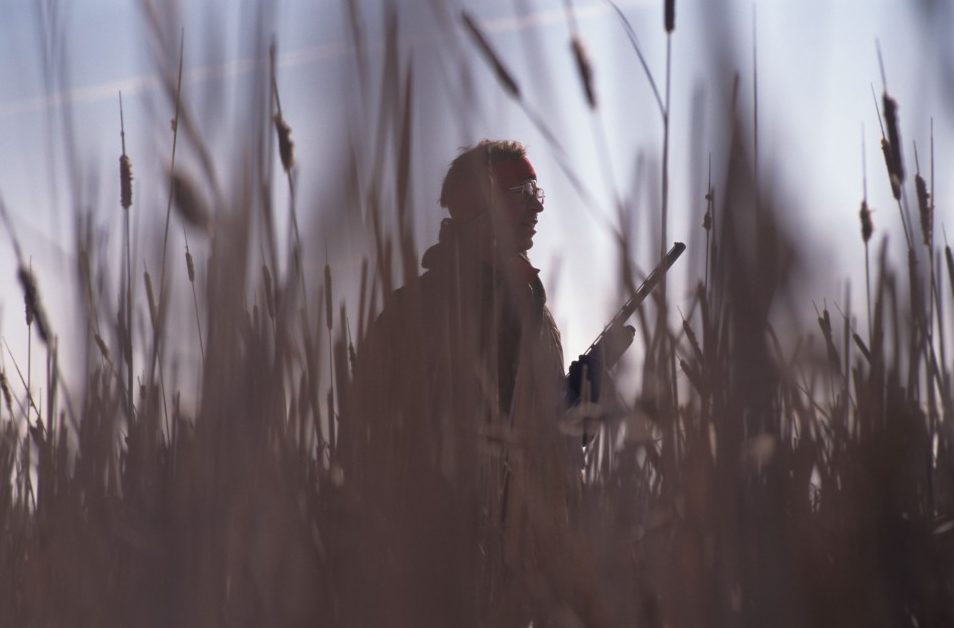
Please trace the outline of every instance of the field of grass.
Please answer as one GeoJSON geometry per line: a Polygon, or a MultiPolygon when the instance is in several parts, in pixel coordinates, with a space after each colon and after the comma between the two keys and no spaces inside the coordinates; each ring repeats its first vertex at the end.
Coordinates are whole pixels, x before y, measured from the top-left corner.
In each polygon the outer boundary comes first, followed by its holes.
{"type": "MultiPolygon", "coordinates": [[[[326,232],[313,234],[299,212],[294,144],[310,140],[293,135],[271,53],[251,96],[256,122],[224,192],[171,62],[164,79],[177,147],[170,157],[164,230],[154,236],[160,264],[141,275],[133,268],[128,217],[140,207],[129,183],[136,155],[123,152],[118,180],[126,235],[118,268],[78,218],[74,283],[81,298],[71,330],[52,329],[28,261],[29,242],[15,242],[32,345],[29,355],[5,362],[0,403],[0,626],[528,626],[939,626],[954,626],[954,324],[954,255],[940,233],[925,150],[918,165],[901,149],[894,97],[880,94],[885,164],[868,164],[868,178],[889,177],[905,226],[906,242],[890,242],[867,230],[872,216],[859,188],[860,227],[850,238],[866,261],[865,313],[816,307],[818,328],[781,331],[773,315],[780,302],[811,310],[815,294],[794,293],[792,262],[808,250],[779,219],[789,204],[760,180],[747,108],[736,102],[724,122],[734,139],[719,160],[726,175],[698,192],[706,220],[698,229],[706,267],[687,303],[660,289],[635,316],[641,368],[621,371],[620,400],[600,421],[581,474],[568,450],[580,440],[564,419],[538,408],[519,418],[524,429],[504,428],[491,416],[474,372],[452,368],[444,380],[420,375],[399,405],[419,412],[397,421],[373,384],[359,381],[367,330],[394,290],[422,270],[407,193],[415,153],[432,147],[411,144],[412,68],[399,66],[397,29],[389,29],[383,52],[382,105],[368,134],[337,150],[344,163],[339,207],[327,208],[326,232]],[[339,226],[358,215],[372,249],[347,261],[354,273],[313,262],[339,226]],[[64,373],[56,335],[77,334],[86,350],[79,372],[64,373]],[[358,173],[353,157],[387,152],[395,173],[358,173]],[[505,472],[512,508],[502,526],[497,489],[505,472]],[[28,384],[22,368],[29,360],[46,375],[28,384]],[[901,269],[889,264],[889,245],[908,261],[901,269]],[[181,249],[169,232],[188,234],[193,248],[181,249]],[[185,345],[191,360],[173,361],[185,345]],[[287,235],[276,225],[287,210],[287,235]]],[[[461,17],[475,57],[495,67],[501,88],[519,99],[520,89],[477,22],[461,17]]],[[[408,351],[394,368],[418,369],[434,331],[411,321],[402,332],[408,351]]],[[[659,244],[667,244],[669,118],[664,115],[659,244]]],[[[622,302],[641,278],[623,262],[617,289],[622,302]]],[[[582,90],[592,90],[582,45],[578,45],[582,90]]],[[[618,253],[625,261],[635,245],[622,236],[618,253]]],[[[669,107],[668,76],[658,102],[663,114],[669,107]]],[[[156,19],[167,43],[179,37],[156,19]]],[[[178,63],[178,43],[165,49],[178,63]]],[[[635,218],[620,208],[620,225],[635,218]]],[[[540,383],[539,397],[555,396],[540,383]]]]}

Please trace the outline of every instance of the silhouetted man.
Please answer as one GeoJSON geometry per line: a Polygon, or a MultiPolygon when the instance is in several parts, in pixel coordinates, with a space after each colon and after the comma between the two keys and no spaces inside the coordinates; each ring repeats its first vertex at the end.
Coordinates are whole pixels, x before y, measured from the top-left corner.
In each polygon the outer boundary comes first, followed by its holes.
{"type": "MultiPolygon", "coordinates": [[[[379,552],[393,556],[394,573],[380,573],[379,600],[396,626],[395,617],[446,625],[526,625],[529,618],[541,619],[539,593],[528,588],[531,582],[548,582],[549,593],[571,599],[581,588],[573,579],[586,577],[580,561],[567,562],[572,554],[567,527],[579,487],[579,442],[559,435],[557,423],[565,408],[563,360],[559,333],[547,308],[544,287],[528,258],[545,196],[522,144],[511,141],[484,141],[464,151],[451,163],[442,186],[440,202],[450,215],[442,221],[438,242],[426,251],[421,262],[426,271],[387,298],[383,311],[359,346],[345,443],[346,477],[387,514],[388,533],[379,552]]],[[[376,621],[373,612],[363,620],[376,621]]]]}

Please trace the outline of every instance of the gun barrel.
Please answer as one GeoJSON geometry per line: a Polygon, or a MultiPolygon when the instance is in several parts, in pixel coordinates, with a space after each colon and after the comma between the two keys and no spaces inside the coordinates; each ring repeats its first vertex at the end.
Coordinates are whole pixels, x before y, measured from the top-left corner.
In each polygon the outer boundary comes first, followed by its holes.
{"type": "Polygon", "coordinates": [[[610,322],[602,331],[583,355],[590,355],[610,330],[617,326],[621,326],[630,317],[653,290],[668,270],[687,248],[683,242],[676,242],[668,252],[664,260],[656,266],[630,299],[624,304],[610,322]]]}

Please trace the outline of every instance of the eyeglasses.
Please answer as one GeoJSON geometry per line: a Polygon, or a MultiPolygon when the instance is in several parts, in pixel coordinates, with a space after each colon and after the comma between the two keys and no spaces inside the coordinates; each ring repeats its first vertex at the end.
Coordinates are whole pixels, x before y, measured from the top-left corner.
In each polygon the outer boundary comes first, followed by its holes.
{"type": "Polygon", "coordinates": [[[545,193],[543,189],[539,187],[534,179],[528,179],[521,184],[522,185],[510,188],[510,191],[518,193],[524,196],[526,201],[536,200],[538,202],[542,205],[545,199],[545,193]]]}

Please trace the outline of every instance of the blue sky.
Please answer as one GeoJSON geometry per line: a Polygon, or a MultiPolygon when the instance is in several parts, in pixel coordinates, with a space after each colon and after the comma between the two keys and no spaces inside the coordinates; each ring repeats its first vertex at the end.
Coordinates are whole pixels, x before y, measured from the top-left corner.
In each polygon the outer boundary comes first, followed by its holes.
{"type": "MultiPolygon", "coordinates": [[[[689,132],[693,125],[692,94],[702,88],[707,106],[700,118],[717,181],[724,165],[725,145],[712,61],[726,45],[715,38],[714,15],[723,15],[730,24],[743,103],[751,103],[753,9],[757,23],[761,172],[789,202],[791,226],[814,247],[807,262],[815,301],[840,299],[848,277],[860,297],[864,268],[857,213],[861,195],[861,135],[866,129],[869,201],[875,210],[876,235],[891,233],[894,259],[902,259],[898,217],[884,173],[870,84],[881,90],[874,40],[880,38],[891,93],[898,97],[906,154],[916,140],[925,169],[931,116],[935,116],[938,225],[947,222],[954,238],[954,180],[939,173],[950,172],[952,126],[939,78],[943,70],[929,43],[942,29],[929,29],[906,4],[889,1],[711,2],[692,0],[677,3],[677,27],[673,37],[671,239],[690,239],[703,211],[705,155],[689,153],[689,132]]],[[[506,58],[529,103],[553,129],[598,203],[588,209],[567,183],[548,146],[520,108],[503,92],[460,28],[440,31],[431,0],[399,2],[403,60],[414,59],[416,100],[415,127],[428,150],[414,156],[414,197],[420,246],[434,240],[441,215],[436,201],[442,173],[459,148],[485,137],[514,137],[526,143],[548,197],[532,258],[543,269],[568,356],[581,352],[618,304],[615,248],[594,214],[614,215],[614,188],[638,216],[636,263],[646,269],[656,254],[647,243],[655,179],[635,179],[640,162],[651,170],[660,153],[662,129],[649,87],[615,14],[604,1],[574,1],[579,29],[592,57],[601,107],[596,121],[585,105],[568,46],[570,32],[562,0],[462,2],[483,23],[495,47],[506,58]],[[468,116],[460,116],[460,67],[469,66],[476,84],[468,116]],[[614,186],[606,178],[594,124],[606,129],[614,186]]],[[[77,306],[71,286],[74,210],[78,204],[89,209],[105,249],[118,256],[121,226],[116,166],[119,154],[117,91],[124,90],[128,149],[135,163],[137,203],[134,223],[142,261],[149,262],[158,217],[164,212],[169,106],[157,88],[155,54],[139,3],[111,0],[62,3],[54,49],[62,51],[69,77],[50,92],[44,81],[40,15],[34,4],[6,0],[0,36],[0,190],[27,254],[31,257],[56,328],[63,330],[77,306]],[[62,113],[69,102],[79,167],[74,180],[66,167],[62,113]]],[[[357,97],[354,58],[340,2],[275,1],[271,27],[280,45],[280,78],[284,110],[296,136],[303,194],[319,198],[338,170],[328,166],[337,156],[327,148],[347,139],[348,129],[364,128],[357,97]]],[[[189,2],[179,19],[186,24],[186,99],[205,123],[207,138],[221,164],[229,162],[254,68],[255,49],[248,35],[260,21],[253,2],[189,2]]],[[[662,85],[665,47],[661,1],[620,0],[658,82],[662,85]]],[[[0,332],[18,356],[24,348],[22,302],[7,239],[0,246],[0,272],[6,278],[0,298],[0,332]]],[[[370,49],[380,55],[383,34],[382,3],[360,3],[370,49]]],[[[347,255],[353,233],[327,244],[334,260],[347,255]]],[[[315,245],[313,255],[322,258],[325,245],[315,245]]],[[[942,15],[952,16],[950,5],[941,3],[942,15]]]]}

